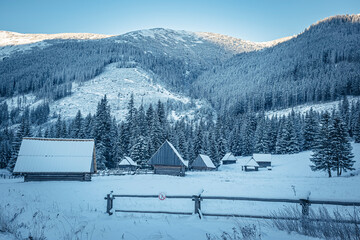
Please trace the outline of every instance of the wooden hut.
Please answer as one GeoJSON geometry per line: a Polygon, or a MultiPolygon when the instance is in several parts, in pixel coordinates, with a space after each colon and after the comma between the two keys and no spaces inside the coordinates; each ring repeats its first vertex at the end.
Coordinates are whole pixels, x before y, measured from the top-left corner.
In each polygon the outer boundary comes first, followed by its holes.
{"type": "Polygon", "coordinates": [[[194,161],[191,165],[191,168],[195,170],[215,170],[216,168],[212,161],[211,160],[209,156],[201,154],[199,154],[199,155],[194,161]]]}
{"type": "Polygon", "coordinates": [[[248,171],[258,171],[259,165],[252,157],[246,164],[242,166],[242,170],[247,172],[248,171]]]}
{"type": "Polygon", "coordinates": [[[271,167],[272,157],[272,155],[270,154],[253,154],[252,158],[258,163],[259,167],[260,168],[264,168],[271,167]]]}
{"type": "Polygon", "coordinates": [[[222,159],[222,161],[221,159],[223,165],[231,164],[235,164],[237,160],[235,156],[231,153],[226,153],[224,157],[222,159]]]}
{"type": "Polygon", "coordinates": [[[129,157],[125,156],[120,162],[118,165],[119,168],[127,170],[136,170],[138,166],[137,163],[136,163],[129,157]]]}
{"type": "Polygon", "coordinates": [[[25,181],[49,181],[53,180],[62,181],[91,181],[91,174],[96,172],[95,144],[93,139],[60,139],[38,138],[23,138],[18,155],[14,170],[14,173],[23,174],[25,181]]]}
{"type": "Polygon", "coordinates": [[[149,160],[149,164],[153,166],[155,174],[185,176],[185,168],[188,167],[188,162],[183,160],[181,156],[175,148],[170,142],[166,140],[157,151],[149,160]]]}

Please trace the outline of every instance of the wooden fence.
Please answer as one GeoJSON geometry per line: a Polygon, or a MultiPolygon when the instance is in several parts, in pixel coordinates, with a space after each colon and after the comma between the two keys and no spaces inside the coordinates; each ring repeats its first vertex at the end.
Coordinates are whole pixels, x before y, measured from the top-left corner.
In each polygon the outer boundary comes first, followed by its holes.
{"type": "MultiPolygon", "coordinates": [[[[214,196],[190,195],[170,195],[165,197],[168,199],[188,199],[194,201],[194,212],[183,212],[163,211],[159,211],[131,210],[121,210],[115,209],[114,212],[135,213],[154,213],[188,215],[197,214],[201,219],[203,215],[204,216],[231,217],[258,218],[263,219],[270,219],[299,220],[309,216],[309,209],[310,205],[324,205],[345,206],[360,207],[360,202],[331,201],[321,200],[297,199],[268,198],[240,197],[214,196]],[[290,203],[299,204],[302,209],[302,218],[272,216],[264,215],[236,214],[206,213],[202,212],[201,206],[201,202],[205,200],[218,200],[241,201],[261,202],[282,203],[290,203]]],[[[158,195],[120,195],[114,194],[111,190],[111,193],[106,195],[105,199],[107,202],[106,214],[107,213],[112,216],[113,204],[114,199],[119,198],[158,198],[158,195]]],[[[337,220],[335,221],[349,223],[355,223],[351,220],[337,220]]],[[[309,220],[321,221],[321,219],[311,219],[309,220]]],[[[357,221],[356,224],[360,224],[357,221]]]]}

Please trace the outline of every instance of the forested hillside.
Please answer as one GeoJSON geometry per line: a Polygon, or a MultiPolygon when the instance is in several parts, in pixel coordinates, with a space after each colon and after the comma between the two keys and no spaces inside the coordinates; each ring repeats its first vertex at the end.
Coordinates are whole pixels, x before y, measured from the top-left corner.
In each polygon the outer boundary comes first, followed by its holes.
{"type": "Polygon", "coordinates": [[[328,113],[329,125],[336,124],[341,127],[344,139],[360,142],[360,101],[348,102],[346,95],[360,96],[360,15],[331,17],[313,25],[297,36],[288,39],[265,44],[257,44],[209,33],[195,33],[162,29],[143,30],[109,38],[90,40],[47,40],[44,46],[14,53],[0,61],[0,162],[12,169],[22,136],[36,136],[62,138],[92,138],[96,140],[98,164],[99,168],[114,167],[121,157],[128,155],[143,165],[165,139],[170,140],[186,160],[192,161],[199,153],[206,153],[217,163],[227,151],[246,156],[256,153],[286,154],[312,149],[324,114],[320,112],[295,113],[267,116],[264,111],[292,107],[300,104],[342,100],[340,106],[328,113]],[[175,111],[182,111],[183,118],[169,119],[175,111]],[[211,104],[205,103],[205,109],[192,98],[198,98],[211,104]],[[81,109],[94,109],[94,111],[77,111],[81,109]],[[32,103],[26,102],[27,97],[32,98],[32,103]],[[189,108],[195,118],[189,117],[189,108]],[[127,108],[123,107],[131,98],[127,108]]]}
{"type": "Polygon", "coordinates": [[[156,74],[155,79],[178,91],[189,91],[188,87],[197,77],[201,73],[221,63],[237,52],[254,50],[256,45],[242,42],[236,44],[244,44],[244,49],[240,47],[236,50],[225,49],[224,45],[218,44],[190,32],[161,29],[152,29],[134,32],[110,38],[90,40],[74,40],[70,39],[62,40],[46,40],[46,46],[41,48],[35,47],[30,51],[21,51],[14,53],[0,61],[0,97],[10,97],[18,94],[35,93],[38,97],[55,100],[71,94],[71,82],[82,82],[93,78],[101,73],[106,65],[117,61],[120,67],[132,67],[139,66],[156,74]]]}
{"type": "Polygon", "coordinates": [[[233,108],[236,113],[242,113],[248,110],[255,111],[296,106],[301,103],[327,101],[338,99],[342,95],[360,95],[360,89],[360,31],[360,16],[355,14],[350,16],[335,16],[316,23],[297,36],[273,47],[251,52],[238,54],[221,66],[216,67],[200,76],[193,85],[194,96],[204,97],[210,100],[217,109],[224,109],[233,108]]]}

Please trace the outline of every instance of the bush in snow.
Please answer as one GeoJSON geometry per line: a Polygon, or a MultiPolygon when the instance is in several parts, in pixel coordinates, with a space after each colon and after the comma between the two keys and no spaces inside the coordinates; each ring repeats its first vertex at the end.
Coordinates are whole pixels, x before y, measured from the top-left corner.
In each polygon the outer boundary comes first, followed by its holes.
{"type": "Polygon", "coordinates": [[[360,214],[360,210],[354,208],[354,213],[342,213],[336,209],[332,214],[324,207],[320,208],[316,211],[310,210],[309,216],[304,218],[301,211],[297,208],[286,208],[285,209],[272,214],[273,218],[271,225],[282,231],[295,232],[304,235],[329,240],[355,240],[360,239],[360,229],[359,227],[360,223],[359,218],[360,214]]]}
{"type": "Polygon", "coordinates": [[[237,226],[232,228],[232,232],[229,232],[223,231],[221,235],[219,236],[208,234],[206,234],[207,240],[261,240],[261,235],[262,235],[258,227],[254,224],[245,224],[247,225],[238,224],[237,226]]]}

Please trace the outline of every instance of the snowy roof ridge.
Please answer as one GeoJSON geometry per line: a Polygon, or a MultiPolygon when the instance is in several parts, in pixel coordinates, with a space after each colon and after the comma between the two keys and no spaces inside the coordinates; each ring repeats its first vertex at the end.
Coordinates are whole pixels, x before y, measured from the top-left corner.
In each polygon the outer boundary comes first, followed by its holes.
{"type": "Polygon", "coordinates": [[[130,157],[126,156],[120,161],[119,165],[127,165],[126,163],[127,161],[128,165],[134,166],[138,166],[137,163],[134,162],[130,157]]]}
{"type": "Polygon", "coordinates": [[[169,145],[175,153],[186,167],[188,167],[188,161],[185,161],[173,145],[167,140],[165,140],[164,144],[166,143],[170,144],[169,145]]]}
{"type": "Polygon", "coordinates": [[[224,157],[223,156],[222,161],[227,160],[235,160],[236,162],[237,158],[230,152],[228,153],[226,153],[224,157]]]}
{"type": "Polygon", "coordinates": [[[200,154],[199,155],[200,157],[203,161],[207,167],[211,168],[215,168],[215,166],[208,155],[200,154]]]}
{"type": "Polygon", "coordinates": [[[18,155],[14,170],[14,172],[21,173],[91,173],[96,172],[95,151],[95,147],[94,140],[87,140],[61,139],[33,138],[23,138],[18,155]]]}
{"type": "Polygon", "coordinates": [[[49,138],[33,137],[23,137],[23,139],[30,140],[47,141],[74,141],[83,142],[94,141],[94,139],[82,139],[66,138],[49,138]]]}
{"type": "Polygon", "coordinates": [[[251,167],[259,167],[259,164],[253,159],[255,158],[251,158],[244,166],[251,167]]]}
{"type": "Polygon", "coordinates": [[[271,162],[272,158],[272,155],[270,154],[253,154],[252,158],[255,159],[256,162],[271,162]]]}

